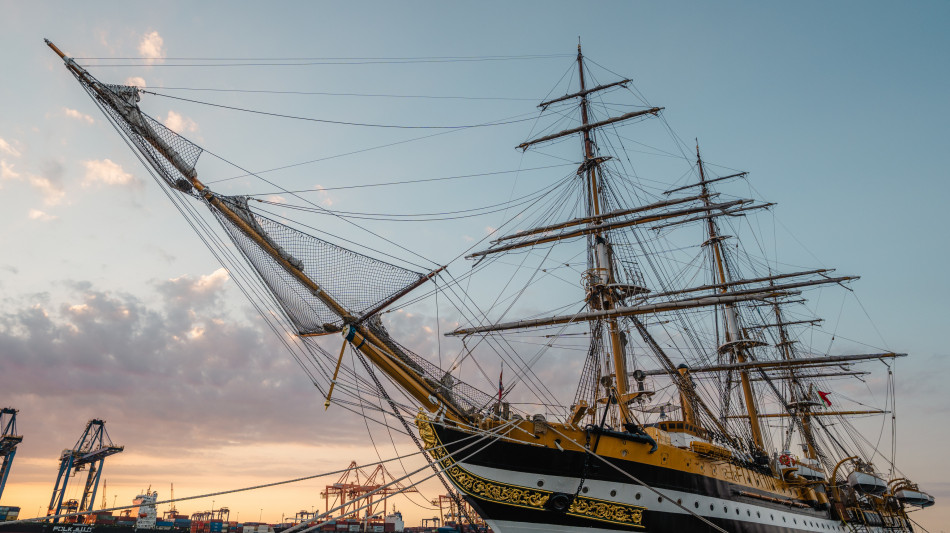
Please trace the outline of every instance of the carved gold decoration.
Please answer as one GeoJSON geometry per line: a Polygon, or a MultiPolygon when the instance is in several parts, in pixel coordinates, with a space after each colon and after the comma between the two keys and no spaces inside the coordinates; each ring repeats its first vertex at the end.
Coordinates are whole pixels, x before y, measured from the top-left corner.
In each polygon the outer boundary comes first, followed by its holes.
{"type": "Polygon", "coordinates": [[[583,517],[601,521],[624,524],[642,527],[642,521],[644,508],[582,497],[576,497],[566,514],[583,517]]]}
{"type": "MultiPolygon", "coordinates": [[[[425,447],[433,458],[440,463],[455,486],[464,493],[479,499],[511,506],[541,510],[554,492],[512,485],[489,480],[476,475],[459,466],[443,447],[427,416],[421,412],[415,420],[425,447]]],[[[636,527],[643,527],[642,520],[646,508],[584,497],[577,495],[565,514],[578,517],[636,527]]]]}

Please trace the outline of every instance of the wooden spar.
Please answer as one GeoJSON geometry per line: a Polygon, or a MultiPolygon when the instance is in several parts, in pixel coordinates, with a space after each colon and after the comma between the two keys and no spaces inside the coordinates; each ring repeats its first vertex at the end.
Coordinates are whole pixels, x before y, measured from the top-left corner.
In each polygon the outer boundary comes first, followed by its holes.
{"type": "MultiPolygon", "coordinates": [[[[825,411],[809,412],[807,416],[850,416],[876,414],[888,414],[892,411],[878,410],[866,410],[864,411],[837,411],[827,412],[825,411]]],[[[759,414],[759,418],[778,418],[794,416],[788,413],[772,413],[768,414],[759,414]]],[[[748,415],[730,415],[725,418],[739,419],[748,418],[748,415]]]]}
{"type": "Polygon", "coordinates": [[[650,294],[649,297],[653,298],[669,296],[686,293],[706,290],[721,289],[725,287],[731,287],[788,278],[816,274],[821,274],[834,271],[834,269],[816,269],[818,270],[805,271],[793,273],[782,274],[771,276],[738,280],[723,284],[712,284],[694,287],[681,290],[650,294]]]}
{"type": "Polygon", "coordinates": [[[615,222],[561,233],[506,245],[477,252],[465,257],[470,259],[494,253],[566,239],[601,233],[605,231],[654,222],[657,221],[700,212],[706,212],[719,209],[724,210],[734,206],[749,202],[751,200],[737,200],[733,201],[679,210],[661,214],[643,216],[628,220],[615,222]]]}
{"type": "Polygon", "coordinates": [[[422,277],[418,280],[372,308],[362,315],[356,323],[359,324],[370,318],[407,294],[431,279],[447,267],[447,265],[439,268],[422,277]]]}
{"type": "Polygon", "coordinates": [[[345,353],[345,349],[347,344],[346,340],[344,340],[341,346],[341,348],[335,368],[325,400],[325,411],[330,406],[332,394],[336,384],[343,357],[345,353]]]}
{"type": "MultiPolygon", "coordinates": [[[[305,287],[332,311],[348,323],[353,323],[356,319],[309,277],[283,257],[269,241],[226,205],[199,180],[194,169],[186,166],[176,150],[154,136],[142,136],[170,163],[189,180],[207,202],[218,210],[305,287]]],[[[466,416],[451,400],[429,385],[423,377],[411,368],[368,328],[358,323],[349,329],[359,336],[360,342],[352,344],[369,358],[375,365],[386,373],[401,387],[420,402],[429,412],[436,412],[444,406],[453,418],[465,420],[466,416]]],[[[95,90],[102,99],[112,103],[114,97],[98,81],[59,50],[54,44],[47,40],[49,47],[63,59],[69,69],[95,90]]],[[[123,109],[115,109],[127,120],[123,109]]]]}
{"type": "Polygon", "coordinates": [[[659,230],[667,227],[694,222],[696,221],[714,219],[723,216],[738,216],[739,213],[756,209],[768,208],[774,205],[774,203],[765,203],[756,205],[741,207],[734,209],[725,210],[720,213],[703,215],[691,218],[671,222],[651,227],[650,230],[659,230]]]}
{"type": "MultiPolygon", "coordinates": [[[[871,372],[863,371],[851,371],[847,372],[836,372],[809,374],[810,373],[800,373],[794,377],[790,377],[785,374],[767,374],[766,377],[770,380],[777,380],[825,378],[849,376],[863,376],[871,374],[871,372]]],[[[763,381],[767,378],[759,377],[751,377],[751,381],[763,381]]],[[[807,370],[813,368],[819,368],[814,366],[810,366],[808,367],[800,368],[797,370],[807,370]]]]}
{"type": "Polygon", "coordinates": [[[576,128],[569,129],[520,144],[516,147],[525,150],[532,145],[570,135],[575,133],[588,132],[593,129],[637,117],[650,114],[656,116],[663,108],[656,107],[646,110],[631,112],[620,116],[607,119],[597,122],[583,125],[576,128]]]}
{"type": "Polygon", "coordinates": [[[551,100],[542,103],[537,106],[543,109],[552,104],[556,103],[577,97],[584,97],[591,93],[617,86],[624,86],[632,80],[628,79],[625,79],[620,81],[614,82],[589,89],[584,89],[576,93],[570,94],[551,100]]]}
{"type": "Polygon", "coordinates": [[[583,224],[598,223],[608,219],[642,212],[684,203],[700,199],[699,195],[680,199],[664,201],[624,210],[617,210],[593,216],[578,218],[560,223],[546,226],[528,229],[495,239],[491,243],[497,243],[507,240],[525,237],[531,235],[583,224]]]}
{"type": "Polygon", "coordinates": [[[776,327],[783,327],[791,325],[809,324],[814,325],[824,321],[824,319],[818,318],[809,320],[791,321],[778,323],[746,326],[745,325],[746,329],[760,329],[776,327]]]}
{"type": "MultiPolygon", "coordinates": [[[[734,174],[717,178],[710,180],[704,180],[703,183],[708,184],[717,182],[738,177],[746,176],[749,172],[740,172],[735,174],[734,174]]],[[[691,184],[663,192],[664,195],[668,195],[674,192],[676,192],[690,188],[697,187],[702,185],[702,183],[694,183],[696,184],[691,184]]]]}
{"type": "Polygon", "coordinates": [[[562,315],[543,318],[510,322],[470,328],[461,328],[445,334],[447,336],[455,336],[515,329],[519,329],[588,321],[613,317],[634,316],[639,315],[673,311],[760,299],[775,294],[769,291],[760,291],[747,294],[731,294],[723,296],[706,296],[638,306],[619,307],[609,310],[589,312],[582,312],[572,315],[562,315]]]}
{"type": "Polygon", "coordinates": [[[853,276],[838,277],[783,284],[770,287],[732,291],[723,296],[702,296],[666,302],[634,306],[618,307],[607,314],[603,311],[599,311],[512,322],[470,328],[456,329],[445,336],[456,336],[477,333],[553,325],[594,320],[614,316],[620,317],[672,311],[691,308],[735,303],[787,295],[789,289],[831,283],[840,283],[858,278],[853,276]]]}
{"type": "MultiPolygon", "coordinates": [[[[791,368],[812,368],[828,366],[836,366],[842,363],[857,361],[906,357],[907,353],[897,353],[890,352],[877,354],[862,354],[805,358],[797,358],[790,360],[750,361],[743,363],[734,363],[690,368],[691,373],[721,372],[731,370],[741,370],[754,369],[769,370],[791,368]]],[[[647,376],[656,375],[667,375],[666,370],[649,370],[644,372],[647,376]]]]}

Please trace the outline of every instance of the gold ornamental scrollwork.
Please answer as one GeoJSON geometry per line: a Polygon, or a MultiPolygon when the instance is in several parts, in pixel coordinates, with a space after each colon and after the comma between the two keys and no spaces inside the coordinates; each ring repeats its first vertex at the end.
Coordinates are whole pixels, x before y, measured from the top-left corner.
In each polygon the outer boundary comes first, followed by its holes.
{"type": "MultiPolygon", "coordinates": [[[[443,466],[445,472],[460,491],[473,497],[492,502],[524,508],[542,510],[553,492],[502,483],[480,477],[464,469],[455,462],[442,445],[427,416],[421,412],[415,419],[425,446],[431,456],[443,466]]],[[[573,516],[605,522],[643,528],[642,521],[645,508],[589,498],[577,495],[566,513],[573,516]]]]}

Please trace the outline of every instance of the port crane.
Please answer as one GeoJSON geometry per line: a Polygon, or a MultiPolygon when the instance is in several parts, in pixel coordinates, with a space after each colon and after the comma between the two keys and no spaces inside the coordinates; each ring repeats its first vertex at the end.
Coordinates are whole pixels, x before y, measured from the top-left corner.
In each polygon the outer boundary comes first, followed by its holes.
{"type": "MultiPolygon", "coordinates": [[[[98,419],[93,419],[88,422],[82,435],[74,447],[63,451],[61,458],[59,471],[48,509],[47,516],[54,516],[59,515],[64,507],[64,499],[69,478],[73,477],[88,466],[88,472],[81,499],[78,506],[74,509],[68,505],[70,512],[80,512],[92,511],[99,482],[105,458],[123,451],[124,446],[118,446],[113,443],[105,428],[105,421],[98,419]]],[[[53,518],[53,522],[59,522],[59,518],[53,518]]]]}
{"type": "Polygon", "coordinates": [[[339,512],[339,518],[357,518],[379,516],[385,516],[387,512],[387,497],[392,494],[419,491],[414,487],[405,487],[397,483],[381,489],[384,485],[392,482],[394,478],[382,465],[378,465],[372,472],[368,474],[358,467],[356,462],[352,461],[348,468],[336,483],[326,486],[326,490],[319,494],[325,498],[326,512],[329,513],[330,509],[343,505],[339,512]],[[362,496],[377,490],[373,495],[361,500],[362,496]],[[362,506],[366,506],[363,510],[357,511],[362,506]]]}
{"type": "Polygon", "coordinates": [[[9,474],[16,451],[17,445],[21,442],[23,437],[16,434],[16,415],[18,410],[7,407],[0,409],[0,458],[2,458],[2,463],[0,463],[0,498],[2,498],[3,490],[9,474]]]}
{"type": "Polygon", "coordinates": [[[431,503],[438,506],[442,524],[456,523],[457,525],[468,526],[467,530],[482,531],[487,529],[487,524],[477,512],[456,492],[455,494],[443,494],[432,500],[431,503]]]}

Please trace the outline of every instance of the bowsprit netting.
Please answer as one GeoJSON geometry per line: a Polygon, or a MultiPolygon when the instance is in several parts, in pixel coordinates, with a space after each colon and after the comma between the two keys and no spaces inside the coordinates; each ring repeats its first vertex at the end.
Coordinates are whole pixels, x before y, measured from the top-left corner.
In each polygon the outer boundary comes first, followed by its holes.
{"type": "Polygon", "coordinates": [[[189,178],[194,177],[194,166],[203,151],[200,147],[184,138],[141,111],[137,105],[139,99],[138,88],[131,86],[101,84],[97,81],[90,82],[74,73],[76,78],[110,120],[138,150],[162,179],[173,188],[192,195],[196,195],[189,178]],[[177,167],[170,159],[178,163],[177,167]]]}
{"type": "MultiPolygon", "coordinates": [[[[278,253],[280,257],[301,271],[354,317],[360,317],[372,308],[421,278],[421,274],[363,255],[327,242],[250,211],[245,197],[219,197],[225,205],[256,230],[278,253]]],[[[343,318],[320,299],[279,261],[221,211],[211,207],[216,217],[271,291],[300,334],[316,334],[337,331],[345,324],[343,318]]]]}

